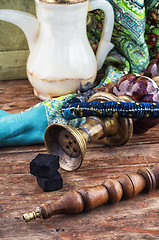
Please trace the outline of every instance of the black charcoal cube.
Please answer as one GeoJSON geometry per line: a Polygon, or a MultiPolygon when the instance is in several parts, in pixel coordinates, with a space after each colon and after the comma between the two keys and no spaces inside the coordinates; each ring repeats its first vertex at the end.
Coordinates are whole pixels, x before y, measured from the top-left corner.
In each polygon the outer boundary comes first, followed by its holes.
{"type": "Polygon", "coordinates": [[[61,189],[63,186],[63,180],[59,172],[57,171],[53,176],[49,178],[45,178],[37,177],[37,182],[38,184],[43,190],[45,192],[55,191],[61,189]]]}
{"type": "Polygon", "coordinates": [[[59,156],[52,155],[46,154],[38,154],[30,163],[30,172],[32,175],[44,178],[50,178],[59,168],[59,156]]]}

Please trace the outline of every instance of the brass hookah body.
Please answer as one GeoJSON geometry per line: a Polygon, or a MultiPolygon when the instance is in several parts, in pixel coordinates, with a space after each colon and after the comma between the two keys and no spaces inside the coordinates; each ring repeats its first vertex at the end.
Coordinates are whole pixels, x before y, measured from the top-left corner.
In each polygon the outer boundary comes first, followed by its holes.
{"type": "MultiPolygon", "coordinates": [[[[49,154],[58,155],[60,160],[60,167],[67,171],[73,171],[78,169],[81,165],[85,155],[87,147],[88,142],[93,142],[98,140],[108,146],[120,146],[127,143],[132,136],[134,129],[141,133],[146,131],[150,128],[158,124],[159,120],[158,118],[149,120],[150,119],[141,119],[121,118],[120,119],[116,113],[111,117],[106,117],[90,116],[86,118],[86,123],[79,128],[75,128],[72,126],[56,124],[53,124],[48,127],[45,132],[45,145],[49,154]]],[[[123,76],[119,81],[108,85],[106,90],[102,87],[98,89],[96,93],[91,96],[88,101],[98,101],[133,102],[151,102],[151,104],[155,100],[159,102],[159,91],[157,86],[155,82],[150,78],[137,75],[133,74],[128,74],[123,76]],[[136,88],[136,91],[132,90],[136,88]]]]}
{"type": "Polygon", "coordinates": [[[34,211],[27,213],[23,214],[23,219],[27,222],[37,218],[41,218],[45,219],[49,218],[54,215],[61,214],[73,214],[81,212],[90,210],[102,204],[107,203],[114,203],[118,202],[122,199],[130,199],[138,194],[143,191],[148,192],[152,191],[159,187],[159,164],[156,164],[152,169],[148,168],[141,168],[135,173],[124,174],[116,178],[110,179],[106,179],[101,185],[92,187],[88,187],[82,188],[78,190],[69,192],[58,200],[56,202],[52,201],[47,202],[43,204],[34,211]]]}
{"type": "MultiPolygon", "coordinates": [[[[133,133],[133,121],[129,118],[105,117],[90,116],[86,118],[86,123],[81,126],[81,127],[77,129],[72,126],[56,124],[53,124],[48,127],[45,132],[45,143],[48,153],[51,154],[58,155],[60,158],[60,167],[66,171],[70,171],[77,170],[81,165],[86,152],[88,142],[101,141],[106,145],[113,146],[120,146],[126,143],[131,137],[133,133]]],[[[89,100],[90,101],[98,100],[105,101],[119,101],[121,100],[126,101],[130,101],[130,98],[125,96],[117,97],[109,93],[100,92],[93,95],[89,100]]]]}

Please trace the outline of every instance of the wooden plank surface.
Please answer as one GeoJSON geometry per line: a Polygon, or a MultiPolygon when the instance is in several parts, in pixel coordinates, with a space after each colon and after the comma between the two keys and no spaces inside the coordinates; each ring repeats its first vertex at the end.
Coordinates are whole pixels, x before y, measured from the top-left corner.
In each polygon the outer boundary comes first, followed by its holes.
{"type": "MultiPolygon", "coordinates": [[[[118,176],[123,173],[136,172],[138,168],[145,166],[150,167],[159,162],[159,137],[158,135],[159,125],[146,133],[141,135],[135,136],[125,145],[121,147],[107,147],[98,143],[93,143],[89,144],[82,166],[78,171],[72,172],[67,172],[59,170],[63,178],[64,184],[63,189],[58,191],[48,193],[44,193],[37,183],[36,178],[29,173],[29,162],[39,153],[47,153],[44,145],[36,145],[21,147],[0,148],[0,239],[8,240],[13,239],[20,240],[55,239],[70,240],[74,239],[79,240],[99,240],[110,239],[114,240],[155,239],[159,239],[159,189],[147,194],[142,193],[130,200],[123,200],[118,203],[110,205],[106,204],[99,207],[89,212],[72,215],[58,215],[46,220],[38,219],[29,223],[25,223],[22,218],[23,213],[34,210],[39,205],[49,200],[55,201],[57,199],[69,190],[78,189],[84,186],[94,186],[102,183],[106,177],[113,177],[118,176]]],[[[10,81],[0,82],[0,108],[9,112],[15,113],[28,108],[39,102],[33,95],[32,88],[27,80],[10,81]]]]}

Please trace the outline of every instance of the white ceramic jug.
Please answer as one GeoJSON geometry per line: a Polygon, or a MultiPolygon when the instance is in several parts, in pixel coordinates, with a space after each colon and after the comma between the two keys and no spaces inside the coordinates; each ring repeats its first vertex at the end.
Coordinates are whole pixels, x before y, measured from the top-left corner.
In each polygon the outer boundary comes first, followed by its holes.
{"type": "Polygon", "coordinates": [[[109,51],[113,48],[113,44],[110,42],[114,23],[114,16],[112,6],[105,0],[91,0],[90,2],[87,0],[35,0],[36,6],[37,18],[30,14],[15,10],[3,9],[0,10],[0,20],[8,21],[16,25],[22,29],[26,35],[30,51],[27,63],[27,72],[28,78],[32,86],[33,86],[35,95],[42,100],[75,92],[81,83],[92,82],[95,80],[97,72],[102,66],[105,59],[109,51]],[[101,38],[96,57],[95,56],[87,38],[87,33],[86,24],[88,11],[94,10],[96,9],[102,9],[105,15],[105,21],[101,38]]]}

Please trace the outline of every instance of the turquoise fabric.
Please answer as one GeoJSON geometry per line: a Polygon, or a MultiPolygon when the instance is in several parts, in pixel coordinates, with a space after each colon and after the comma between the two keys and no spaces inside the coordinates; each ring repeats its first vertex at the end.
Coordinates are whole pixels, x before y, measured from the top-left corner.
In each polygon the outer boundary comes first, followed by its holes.
{"type": "Polygon", "coordinates": [[[5,111],[1,110],[0,111],[0,119],[5,116],[8,115],[9,115],[11,114],[5,111]]]}
{"type": "Polygon", "coordinates": [[[24,112],[19,113],[15,114],[9,114],[1,110],[0,113],[0,147],[9,146],[16,146],[40,143],[44,142],[44,133],[47,126],[47,119],[46,114],[45,107],[43,104],[39,104],[34,107],[24,112]]]}
{"type": "Polygon", "coordinates": [[[44,134],[46,129],[52,122],[60,124],[68,124],[73,126],[78,127],[85,122],[85,118],[70,120],[68,121],[63,118],[61,114],[61,107],[67,100],[72,98],[72,94],[43,102],[25,111],[15,114],[11,114],[4,111],[0,109],[0,147],[13,146],[21,146],[33,144],[44,143],[44,134]]]}

